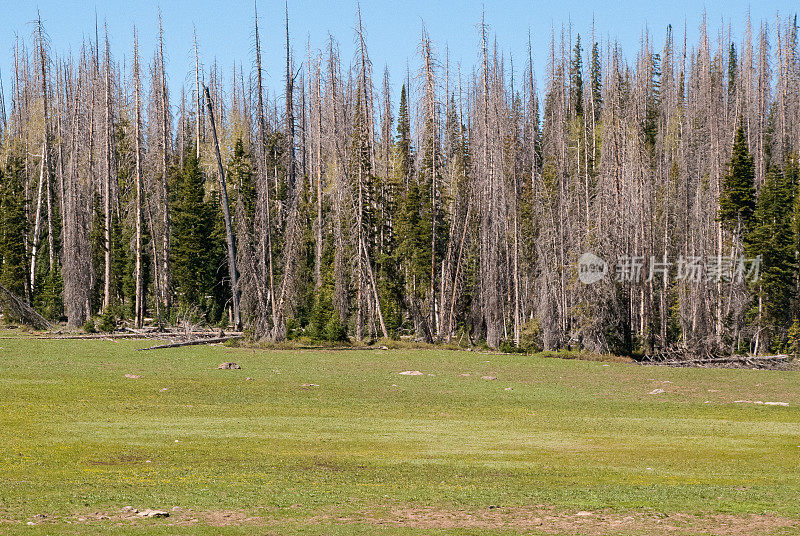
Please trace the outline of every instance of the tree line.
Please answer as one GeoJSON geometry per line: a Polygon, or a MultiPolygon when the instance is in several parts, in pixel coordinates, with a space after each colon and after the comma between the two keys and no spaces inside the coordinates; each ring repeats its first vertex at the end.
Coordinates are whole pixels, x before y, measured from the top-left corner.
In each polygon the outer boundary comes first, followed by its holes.
{"type": "Polygon", "coordinates": [[[174,98],[165,77],[165,38],[160,17],[157,47],[144,61],[135,32],[130,54],[122,62],[111,57],[108,32],[98,30],[74,56],[54,52],[40,17],[29,39],[16,41],[10,90],[0,89],[0,284],[48,318],[78,327],[98,317],[107,328],[117,323],[166,325],[185,320],[247,329],[257,339],[311,338],[337,341],[413,336],[426,341],[466,341],[504,348],[574,348],[626,354],[711,353],[794,351],[800,343],[800,172],[800,66],[796,17],[750,25],[737,37],[725,26],[712,35],[703,16],[697,44],[667,28],[665,42],[656,45],[645,30],[635,57],[627,58],[617,43],[562,27],[552,29],[544,88],[536,81],[530,43],[524,61],[505,55],[484,23],[477,28],[477,64],[464,69],[422,29],[414,69],[404,73],[397,96],[388,71],[376,75],[358,11],[353,59],[343,61],[337,40],[298,56],[290,47],[288,13],[282,88],[271,92],[265,86],[257,12],[253,18],[252,68],[204,65],[195,35],[193,73],[174,98]],[[575,264],[585,251],[609,261],[609,276],[589,285],[581,281],[575,264]],[[620,259],[643,259],[643,277],[622,277],[620,259]],[[735,277],[743,257],[760,260],[758,278],[735,277]],[[703,277],[673,277],[689,260],[703,264],[703,277]]]}

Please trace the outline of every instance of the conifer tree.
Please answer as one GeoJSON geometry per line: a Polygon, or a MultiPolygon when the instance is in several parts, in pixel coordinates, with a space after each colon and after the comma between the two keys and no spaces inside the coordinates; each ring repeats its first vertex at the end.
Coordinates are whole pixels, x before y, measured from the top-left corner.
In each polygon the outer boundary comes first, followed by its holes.
{"type": "Polygon", "coordinates": [[[718,219],[738,238],[745,236],[750,227],[755,207],[754,164],[753,159],[749,152],[744,127],[741,123],[736,132],[728,173],[724,176],[719,202],[718,219]]]}
{"type": "Polygon", "coordinates": [[[0,169],[0,283],[21,298],[29,297],[26,254],[24,239],[27,233],[28,224],[25,212],[24,167],[24,159],[17,155],[10,155],[4,169],[0,169]]]}
{"type": "Polygon", "coordinates": [[[590,72],[592,100],[594,121],[599,122],[602,110],[602,81],[601,62],[599,48],[599,43],[594,42],[592,48],[590,72]]]}
{"type": "Polygon", "coordinates": [[[205,201],[204,176],[200,169],[194,148],[187,146],[183,159],[183,168],[174,170],[175,190],[173,234],[174,237],[171,262],[178,298],[184,308],[206,303],[205,297],[211,286],[216,266],[211,266],[213,247],[212,240],[213,224],[205,201]]]}
{"type": "Polygon", "coordinates": [[[583,59],[582,56],[582,49],[580,35],[578,34],[576,41],[570,66],[570,107],[573,117],[583,117],[583,89],[582,66],[583,59]]]}
{"type": "Polygon", "coordinates": [[[773,350],[781,350],[786,336],[786,329],[792,321],[791,306],[795,293],[794,284],[796,265],[792,220],[793,190],[789,176],[776,168],[771,168],[762,187],[753,216],[752,229],[748,235],[747,256],[753,258],[760,256],[760,278],[757,284],[757,296],[761,298],[765,322],[771,329],[773,350]]]}

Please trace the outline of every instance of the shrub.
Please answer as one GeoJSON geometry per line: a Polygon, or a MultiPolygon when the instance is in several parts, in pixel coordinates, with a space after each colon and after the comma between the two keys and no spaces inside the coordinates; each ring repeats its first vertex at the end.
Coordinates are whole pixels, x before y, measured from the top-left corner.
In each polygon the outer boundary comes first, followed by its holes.
{"type": "Polygon", "coordinates": [[[113,332],[116,328],[116,317],[114,313],[110,310],[103,313],[100,317],[100,321],[97,325],[97,329],[102,332],[113,332]]]}
{"type": "Polygon", "coordinates": [[[328,341],[339,342],[343,342],[347,341],[347,328],[339,320],[338,315],[334,313],[329,318],[323,330],[323,339],[328,341]]]}
{"type": "Polygon", "coordinates": [[[95,333],[97,332],[94,321],[90,316],[85,322],[83,326],[83,330],[87,333],[95,333]]]}

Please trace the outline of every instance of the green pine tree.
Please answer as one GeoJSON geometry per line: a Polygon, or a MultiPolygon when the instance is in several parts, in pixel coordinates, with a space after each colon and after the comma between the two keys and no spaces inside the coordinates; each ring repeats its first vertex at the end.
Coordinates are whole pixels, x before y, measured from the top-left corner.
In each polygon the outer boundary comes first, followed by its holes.
{"type": "Polygon", "coordinates": [[[792,320],[791,307],[794,290],[796,263],[795,258],[794,235],[792,224],[792,207],[794,200],[792,185],[786,174],[775,168],[771,168],[768,172],[765,182],[761,190],[753,217],[752,229],[748,236],[746,252],[749,257],[761,256],[760,277],[757,286],[757,293],[762,299],[765,320],[764,325],[770,327],[776,349],[780,348],[785,339],[785,330],[792,320]]]}
{"type": "Polygon", "coordinates": [[[740,119],[740,125],[736,132],[732,156],[729,166],[729,170],[723,180],[722,191],[720,196],[718,218],[727,229],[735,233],[738,238],[744,237],[750,228],[755,208],[754,164],[753,159],[748,150],[745,132],[740,119]]]}
{"type": "Polygon", "coordinates": [[[191,146],[186,149],[183,159],[183,167],[177,171],[174,177],[173,225],[172,268],[179,303],[187,308],[206,303],[206,296],[212,284],[212,275],[216,270],[211,264],[213,252],[212,235],[214,226],[205,202],[204,176],[200,169],[195,152],[191,146]]]}
{"type": "Polygon", "coordinates": [[[4,170],[0,168],[0,283],[21,298],[27,297],[29,293],[27,288],[28,274],[28,268],[24,238],[29,230],[25,210],[25,191],[24,187],[25,163],[24,159],[18,155],[12,154],[8,159],[4,170]]]}
{"type": "Polygon", "coordinates": [[[573,117],[583,117],[583,90],[582,67],[582,49],[580,35],[578,34],[572,58],[570,64],[570,107],[573,117]]]}
{"type": "Polygon", "coordinates": [[[229,184],[235,191],[234,201],[235,205],[232,209],[233,214],[238,214],[239,204],[244,209],[243,213],[247,222],[253,222],[256,204],[256,195],[254,178],[250,156],[245,150],[244,143],[241,136],[238,136],[234,144],[233,154],[227,166],[227,179],[229,184]]]}
{"type": "Polygon", "coordinates": [[[596,41],[592,47],[592,51],[590,71],[592,97],[594,101],[594,117],[596,123],[600,121],[602,106],[602,72],[599,45],[596,41]]]}

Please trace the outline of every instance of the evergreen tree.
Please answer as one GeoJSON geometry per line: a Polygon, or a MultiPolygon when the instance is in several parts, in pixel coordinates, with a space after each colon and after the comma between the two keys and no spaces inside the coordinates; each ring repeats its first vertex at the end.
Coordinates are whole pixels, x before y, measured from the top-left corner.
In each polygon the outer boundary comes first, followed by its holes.
{"type": "Polygon", "coordinates": [[[29,293],[27,288],[28,272],[26,253],[24,238],[29,230],[25,210],[25,192],[24,188],[25,162],[23,158],[13,153],[8,159],[4,170],[0,168],[0,282],[8,289],[19,297],[24,299],[29,293]]]}
{"type": "Polygon", "coordinates": [[[771,168],[768,173],[764,184],[761,190],[753,217],[752,229],[748,236],[747,256],[752,257],[761,256],[760,276],[757,292],[762,299],[766,326],[770,326],[773,336],[773,344],[778,343],[776,350],[781,350],[780,346],[785,338],[785,329],[792,322],[791,305],[795,290],[794,285],[796,265],[795,255],[794,234],[792,226],[792,206],[794,201],[793,190],[789,177],[776,168],[771,168]]]}
{"type": "Polygon", "coordinates": [[[737,72],[738,66],[738,59],[735,45],[732,41],[730,45],[728,57],[728,98],[729,106],[732,106],[734,102],[736,93],[737,72]]]}
{"type": "Polygon", "coordinates": [[[661,75],[660,66],[660,54],[652,54],[651,66],[652,70],[648,88],[646,103],[645,122],[644,127],[645,141],[650,152],[654,155],[658,130],[658,126],[661,104],[661,96],[660,79],[661,75]]]}
{"type": "Polygon", "coordinates": [[[394,146],[394,180],[397,190],[394,222],[396,241],[396,264],[398,268],[398,285],[402,290],[404,306],[407,297],[406,286],[413,286],[413,280],[412,267],[417,264],[410,256],[417,250],[414,233],[418,223],[419,189],[413,176],[414,151],[411,139],[410,118],[405,85],[401,89],[397,125],[397,136],[394,146]]]}
{"type": "Polygon", "coordinates": [[[104,222],[103,203],[101,198],[96,191],[92,205],[93,209],[93,218],[90,233],[91,255],[91,262],[95,276],[92,279],[91,303],[93,309],[90,314],[94,314],[103,302],[104,281],[103,280],[103,270],[105,251],[105,237],[104,222]]]}
{"type": "Polygon", "coordinates": [[[249,154],[245,151],[244,143],[241,136],[237,136],[234,146],[232,158],[228,164],[227,174],[228,182],[235,190],[236,194],[234,200],[236,204],[232,211],[234,214],[238,214],[238,208],[240,204],[244,210],[244,214],[248,222],[253,222],[254,218],[256,202],[256,196],[255,185],[252,167],[249,154]]]}
{"type": "Polygon", "coordinates": [[[398,117],[396,149],[397,163],[397,175],[401,180],[403,185],[407,186],[410,179],[413,168],[413,148],[411,138],[410,117],[407,100],[405,83],[401,89],[398,117]]]}
{"type": "Polygon", "coordinates": [[[723,180],[722,189],[720,196],[718,218],[728,229],[736,234],[737,238],[744,237],[750,228],[755,206],[754,166],[753,159],[749,152],[744,127],[740,119],[740,125],[736,132],[732,155],[728,172],[723,180]]]}
{"type": "Polygon", "coordinates": [[[582,49],[580,35],[578,33],[572,59],[570,63],[570,109],[574,117],[583,117],[583,90],[582,67],[582,49]]]}
{"type": "Polygon", "coordinates": [[[595,122],[599,122],[602,109],[602,72],[600,55],[598,42],[595,42],[592,47],[591,66],[590,65],[591,88],[592,96],[594,103],[594,116],[595,122]]]}
{"type": "Polygon", "coordinates": [[[200,169],[195,151],[190,145],[184,152],[182,168],[175,175],[173,215],[173,228],[172,269],[179,302],[185,307],[190,307],[208,302],[205,298],[211,287],[216,267],[211,265],[213,250],[213,225],[205,201],[204,176],[200,169]]]}
{"type": "Polygon", "coordinates": [[[228,264],[225,223],[220,195],[218,191],[214,190],[202,207],[202,214],[209,234],[205,242],[207,249],[207,265],[203,284],[204,298],[199,301],[204,308],[207,321],[212,323],[227,322],[225,317],[226,307],[231,304],[232,292],[228,264]]]}

